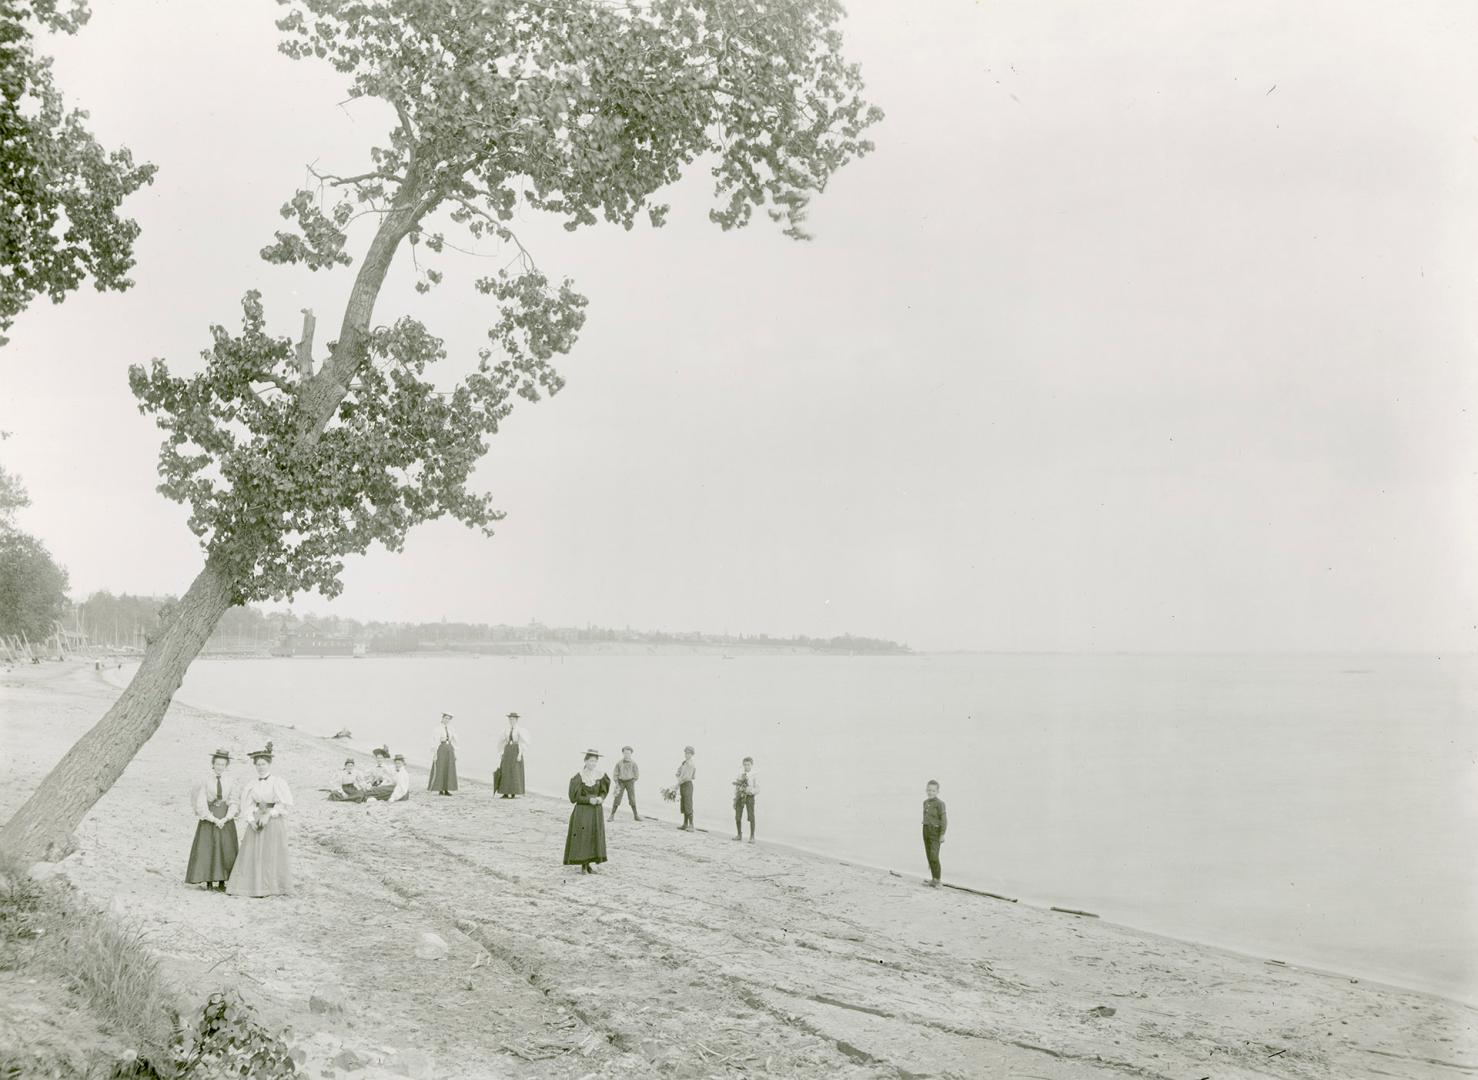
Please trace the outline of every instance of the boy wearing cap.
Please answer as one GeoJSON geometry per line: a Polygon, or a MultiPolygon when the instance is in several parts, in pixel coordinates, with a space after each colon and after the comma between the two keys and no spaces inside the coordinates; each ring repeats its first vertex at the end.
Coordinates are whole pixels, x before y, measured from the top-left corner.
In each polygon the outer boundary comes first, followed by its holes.
{"type": "Polygon", "coordinates": [[[684,823],[679,827],[684,831],[695,832],[693,820],[693,783],[696,773],[693,761],[696,752],[692,746],[686,746],[684,750],[684,760],[677,770],[675,776],[679,783],[680,805],[684,823]]]}
{"type": "Polygon", "coordinates": [[[742,773],[732,782],[735,789],[734,805],[736,826],[736,841],[743,841],[742,819],[747,810],[749,826],[749,843],[755,843],[755,798],[757,794],[757,783],[753,769],[753,757],[745,757],[742,762],[742,773]]]}
{"type": "Polygon", "coordinates": [[[640,816],[637,810],[635,787],[639,774],[639,769],[633,758],[634,749],[629,745],[622,748],[622,759],[614,767],[614,777],[617,787],[610,814],[610,821],[614,819],[624,794],[629,799],[634,819],[640,822],[640,816]]]}
{"type": "Polygon", "coordinates": [[[206,885],[207,889],[224,891],[238,854],[238,838],[235,821],[240,812],[238,786],[224,774],[230,763],[229,751],[218,748],[211,757],[211,773],[196,784],[192,793],[192,803],[197,819],[197,827],[188,860],[186,882],[206,885]]]}
{"type": "Polygon", "coordinates": [[[938,888],[941,884],[941,868],[939,850],[947,828],[947,815],[945,805],[938,797],[940,784],[935,780],[929,780],[926,786],[926,798],[923,804],[923,839],[926,857],[931,873],[930,887],[938,888]]]}

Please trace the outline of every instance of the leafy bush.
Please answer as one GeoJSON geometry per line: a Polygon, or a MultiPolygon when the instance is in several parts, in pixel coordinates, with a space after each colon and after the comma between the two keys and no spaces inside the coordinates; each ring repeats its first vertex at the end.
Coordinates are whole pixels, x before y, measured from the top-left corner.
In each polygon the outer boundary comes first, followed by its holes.
{"type": "Polygon", "coordinates": [[[208,999],[192,1029],[180,1031],[177,1036],[174,1065],[178,1076],[200,1079],[235,1076],[250,1077],[254,1080],[289,1080],[300,1075],[286,1040],[287,1030],[275,1035],[256,1020],[255,1010],[234,991],[215,993],[208,999]]]}

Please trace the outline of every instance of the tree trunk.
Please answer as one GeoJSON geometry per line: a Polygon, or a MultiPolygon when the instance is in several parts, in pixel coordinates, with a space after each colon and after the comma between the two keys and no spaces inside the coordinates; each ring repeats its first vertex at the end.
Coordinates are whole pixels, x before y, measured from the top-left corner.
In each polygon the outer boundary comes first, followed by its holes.
{"type": "MultiPolygon", "coordinates": [[[[159,636],[149,644],[139,671],[104,717],[77,742],[43,780],[37,790],[0,831],[0,847],[26,859],[59,859],[67,853],[73,832],[90,809],[108,791],[157,728],[186,671],[226,611],[232,606],[236,584],[222,563],[210,557],[159,636]]],[[[360,364],[364,363],[372,311],[399,245],[436,203],[436,195],[420,191],[421,173],[412,166],[391,211],[383,217],[351,289],[339,337],[320,371],[301,380],[297,393],[302,412],[297,438],[306,445],[314,444],[336,412],[360,364]]],[[[311,321],[305,325],[305,353],[311,357],[311,321]]]]}
{"type": "Polygon", "coordinates": [[[209,559],[158,636],[149,644],[139,670],[105,716],[69,750],[0,832],[0,847],[27,860],[60,858],[68,852],[71,835],[87,813],[109,789],[156,730],[187,669],[232,603],[232,581],[209,559]]]}

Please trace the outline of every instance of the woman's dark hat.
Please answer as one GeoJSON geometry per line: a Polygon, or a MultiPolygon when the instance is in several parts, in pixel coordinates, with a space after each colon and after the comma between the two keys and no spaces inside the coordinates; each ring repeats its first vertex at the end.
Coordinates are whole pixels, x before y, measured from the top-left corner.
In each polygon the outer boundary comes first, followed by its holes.
{"type": "Polygon", "coordinates": [[[594,757],[598,758],[601,757],[600,752],[592,749],[588,749],[585,753],[585,758],[594,757]]]}
{"type": "Polygon", "coordinates": [[[444,712],[440,715],[442,719],[452,719],[454,715],[448,712],[444,712]]]}
{"type": "Polygon", "coordinates": [[[507,714],[507,718],[514,719],[520,719],[520,714],[516,712],[510,712],[507,714]]]}
{"type": "Polygon", "coordinates": [[[403,755],[395,754],[393,760],[397,763],[404,763],[405,759],[403,755]]]}
{"type": "Polygon", "coordinates": [[[372,755],[376,757],[384,757],[389,758],[391,755],[387,744],[372,749],[372,755]]]}
{"type": "Polygon", "coordinates": [[[273,758],[273,748],[272,744],[269,740],[263,749],[253,751],[249,752],[248,757],[254,762],[261,760],[271,761],[273,758]]]}
{"type": "Polygon", "coordinates": [[[623,753],[629,751],[634,752],[634,748],[629,745],[621,747],[623,753]]]}
{"type": "Polygon", "coordinates": [[[231,759],[230,751],[218,748],[212,753],[211,758],[212,762],[217,759],[224,759],[229,763],[231,759]]]}
{"type": "Polygon", "coordinates": [[[353,766],[356,764],[355,759],[351,758],[345,760],[344,765],[347,766],[353,766]]]}

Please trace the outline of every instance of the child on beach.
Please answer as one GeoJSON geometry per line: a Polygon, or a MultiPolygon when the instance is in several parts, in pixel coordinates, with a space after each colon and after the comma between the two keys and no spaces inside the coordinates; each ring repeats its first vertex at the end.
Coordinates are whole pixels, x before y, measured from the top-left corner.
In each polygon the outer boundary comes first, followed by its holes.
{"type": "Polygon", "coordinates": [[[749,826],[749,843],[755,843],[755,799],[757,792],[757,783],[753,769],[753,757],[745,757],[742,762],[742,773],[732,782],[735,789],[734,804],[736,828],[735,841],[743,841],[742,819],[747,810],[749,826]]]}
{"type": "Polygon", "coordinates": [[[686,746],[684,750],[684,760],[677,770],[675,775],[679,783],[680,805],[683,821],[680,828],[685,831],[694,831],[693,786],[696,770],[692,762],[696,752],[692,746],[686,746]]]}
{"type": "Polygon", "coordinates": [[[639,775],[639,769],[633,758],[634,749],[629,745],[622,748],[622,758],[614,767],[614,778],[616,785],[616,791],[610,813],[610,820],[614,820],[615,816],[624,796],[629,798],[633,816],[636,821],[641,820],[636,803],[635,785],[639,775]]]}
{"type": "Polygon", "coordinates": [[[934,780],[929,780],[926,786],[926,798],[923,804],[923,839],[926,857],[931,873],[930,887],[939,888],[941,884],[940,846],[947,828],[947,814],[944,802],[938,798],[940,784],[934,780]]]}

